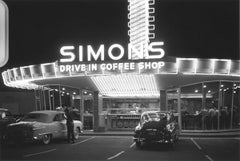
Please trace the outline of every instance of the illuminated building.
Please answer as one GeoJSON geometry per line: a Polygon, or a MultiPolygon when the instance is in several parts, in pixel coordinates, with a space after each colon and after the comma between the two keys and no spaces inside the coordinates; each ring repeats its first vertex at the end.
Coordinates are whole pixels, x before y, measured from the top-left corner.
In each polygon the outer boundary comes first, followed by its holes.
{"type": "MultiPolygon", "coordinates": [[[[154,7],[153,9],[154,1],[150,0],[129,0],[129,31],[130,43],[134,48],[131,59],[126,60],[123,65],[113,59],[119,59],[114,56],[111,62],[99,62],[95,63],[83,62],[73,63],[71,59],[69,63],[59,61],[35,65],[24,66],[6,70],[2,74],[3,79],[6,86],[31,90],[35,90],[36,102],[36,110],[54,109],[58,106],[67,105],[72,105],[79,108],[82,120],[89,129],[91,125],[86,122],[94,122],[94,129],[99,130],[103,129],[107,130],[116,129],[132,129],[138,121],[140,112],[147,110],[169,110],[175,112],[183,130],[209,130],[216,129],[218,130],[239,128],[238,124],[239,96],[240,60],[217,59],[179,58],[164,57],[161,55],[159,59],[150,59],[147,52],[148,45],[154,42],[154,7]],[[227,107],[228,119],[223,119],[219,114],[216,119],[217,123],[211,123],[209,118],[202,119],[204,115],[198,115],[205,110],[208,110],[214,106],[219,113],[227,107]]],[[[102,55],[103,45],[97,51],[94,51],[88,46],[90,56],[103,60],[102,55]]],[[[115,44],[111,47],[117,47],[121,54],[122,46],[115,44]]],[[[105,52],[111,53],[108,48],[105,52]]],[[[162,55],[161,49],[160,47],[159,51],[162,55]]]]}

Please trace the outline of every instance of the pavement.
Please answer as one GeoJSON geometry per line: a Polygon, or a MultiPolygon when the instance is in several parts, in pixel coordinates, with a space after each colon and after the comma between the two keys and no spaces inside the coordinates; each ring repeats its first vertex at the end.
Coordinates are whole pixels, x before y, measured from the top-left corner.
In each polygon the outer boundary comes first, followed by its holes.
{"type": "MultiPolygon", "coordinates": [[[[240,137],[240,129],[238,130],[233,130],[229,131],[225,130],[219,131],[200,131],[202,130],[196,131],[183,131],[180,133],[180,137],[240,137]]],[[[99,132],[95,132],[92,130],[84,130],[82,134],[82,135],[89,136],[133,136],[134,131],[109,131],[99,132]]]]}
{"type": "Polygon", "coordinates": [[[141,148],[137,148],[134,143],[131,136],[81,136],[74,144],[68,143],[66,139],[62,139],[54,140],[50,145],[44,145],[40,143],[30,143],[22,145],[8,144],[3,145],[0,151],[0,160],[3,161],[51,161],[65,161],[118,161],[161,161],[159,160],[168,161],[239,161],[240,159],[239,151],[240,139],[235,137],[225,138],[211,138],[189,137],[180,137],[178,143],[173,146],[166,144],[144,144],[141,148]]]}

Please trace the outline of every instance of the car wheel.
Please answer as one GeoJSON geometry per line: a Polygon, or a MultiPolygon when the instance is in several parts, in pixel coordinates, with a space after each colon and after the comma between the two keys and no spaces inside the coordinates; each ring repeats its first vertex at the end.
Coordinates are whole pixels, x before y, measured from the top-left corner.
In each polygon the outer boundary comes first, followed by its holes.
{"type": "Polygon", "coordinates": [[[175,141],[176,143],[179,139],[179,135],[177,133],[175,137],[175,141]]]}
{"type": "Polygon", "coordinates": [[[173,139],[174,140],[169,143],[170,147],[174,148],[176,145],[177,139],[177,135],[175,135],[173,139]]]}
{"type": "Polygon", "coordinates": [[[42,138],[42,140],[43,144],[47,145],[48,144],[51,142],[51,135],[49,134],[44,134],[42,138]]]}
{"type": "Polygon", "coordinates": [[[78,126],[75,130],[74,134],[74,138],[77,140],[78,139],[81,132],[80,128],[78,126]]]}
{"type": "Polygon", "coordinates": [[[141,148],[142,145],[141,141],[136,141],[135,144],[137,148],[141,148]]]}

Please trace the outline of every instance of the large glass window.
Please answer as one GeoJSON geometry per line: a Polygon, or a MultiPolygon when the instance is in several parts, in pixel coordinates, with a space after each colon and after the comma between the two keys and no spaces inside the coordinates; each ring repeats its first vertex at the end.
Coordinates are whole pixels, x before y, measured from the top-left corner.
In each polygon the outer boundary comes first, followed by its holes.
{"type": "Polygon", "coordinates": [[[232,128],[240,128],[240,82],[234,82],[233,87],[233,105],[231,113],[231,120],[232,118],[231,122],[232,122],[231,124],[232,128]]]}
{"type": "Polygon", "coordinates": [[[202,129],[205,130],[214,130],[218,129],[219,119],[219,98],[220,92],[219,94],[220,88],[220,82],[218,81],[214,82],[204,82],[203,85],[203,101],[202,120],[202,129]]]}
{"type": "Polygon", "coordinates": [[[219,101],[220,99],[219,106],[219,128],[222,129],[228,129],[232,126],[230,126],[231,122],[231,114],[232,104],[233,86],[233,82],[221,82],[219,93],[219,101]]]}
{"type": "Polygon", "coordinates": [[[181,90],[181,107],[182,125],[182,129],[191,130],[201,129],[202,127],[201,115],[202,107],[202,83],[198,83],[200,84],[195,84],[187,86],[182,87],[181,90]]]}
{"type": "Polygon", "coordinates": [[[239,94],[240,88],[240,82],[226,81],[213,81],[209,82],[204,82],[196,84],[181,87],[181,110],[182,130],[224,130],[240,128],[240,98],[239,94]]]}
{"type": "Polygon", "coordinates": [[[175,113],[179,112],[178,111],[178,90],[176,89],[172,90],[168,90],[167,93],[167,111],[171,111],[175,113]]]}
{"type": "Polygon", "coordinates": [[[152,111],[152,110],[156,111],[160,111],[160,103],[159,99],[153,99],[149,98],[144,99],[128,98],[122,98],[114,99],[104,98],[103,101],[103,109],[106,113],[108,115],[107,120],[107,125],[109,128],[116,129],[133,129],[136,127],[139,122],[140,114],[145,111],[152,111]]]}
{"type": "Polygon", "coordinates": [[[84,102],[84,114],[93,114],[93,99],[85,99],[84,102]]]}
{"type": "Polygon", "coordinates": [[[104,98],[103,101],[103,110],[107,112],[109,114],[140,114],[145,111],[156,110],[160,110],[160,103],[159,99],[110,99],[104,98]]]}
{"type": "Polygon", "coordinates": [[[47,85],[43,87],[42,90],[38,90],[35,92],[36,106],[37,106],[36,109],[39,110],[54,110],[62,108],[60,107],[71,106],[77,109],[80,109],[80,90],[76,88],[66,86],[58,85],[47,85]]]}

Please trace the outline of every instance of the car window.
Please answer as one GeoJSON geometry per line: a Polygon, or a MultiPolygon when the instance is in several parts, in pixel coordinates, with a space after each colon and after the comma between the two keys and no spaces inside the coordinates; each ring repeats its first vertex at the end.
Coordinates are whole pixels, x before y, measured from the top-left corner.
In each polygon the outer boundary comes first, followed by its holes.
{"type": "Polygon", "coordinates": [[[48,120],[48,115],[47,114],[39,113],[30,113],[26,115],[22,120],[23,121],[31,121],[44,122],[48,122],[49,118],[48,120]]]}
{"type": "Polygon", "coordinates": [[[148,114],[151,119],[159,118],[159,115],[156,113],[150,113],[148,114]]]}
{"type": "Polygon", "coordinates": [[[166,113],[162,113],[156,112],[158,113],[150,113],[148,114],[151,119],[156,119],[154,120],[158,119],[162,120],[166,119],[167,116],[166,113]]]}
{"type": "Polygon", "coordinates": [[[53,121],[61,121],[65,119],[64,114],[56,114],[56,116],[55,116],[53,121]]]}
{"type": "Polygon", "coordinates": [[[142,118],[142,122],[148,121],[149,119],[147,115],[143,115],[142,118]]]}

